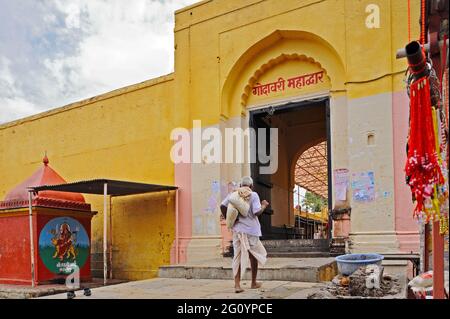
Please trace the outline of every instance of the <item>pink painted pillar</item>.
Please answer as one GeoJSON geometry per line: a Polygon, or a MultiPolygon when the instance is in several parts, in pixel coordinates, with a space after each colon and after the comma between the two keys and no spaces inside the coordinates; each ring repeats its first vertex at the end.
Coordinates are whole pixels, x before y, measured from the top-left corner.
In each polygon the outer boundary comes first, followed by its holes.
{"type": "Polygon", "coordinates": [[[405,175],[404,168],[406,160],[406,147],[409,123],[409,99],[406,91],[393,93],[392,118],[393,118],[394,174],[394,189],[395,211],[395,228],[401,252],[419,252],[420,237],[419,234],[419,226],[413,218],[413,204],[411,198],[411,193],[409,188],[405,181],[405,175]]]}
{"type": "MultiPolygon", "coordinates": [[[[221,217],[220,223],[222,240],[222,253],[224,253],[228,251],[232,240],[232,233],[229,229],[228,231],[226,224],[226,220],[221,217]]],[[[237,189],[237,185],[232,182],[228,182],[230,183],[227,183],[226,189],[222,189],[222,199],[224,199],[227,195],[231,193],[237,189]]]]}
{"type": "MultiPolygon", "coordinates": [[[[192,237],[192,207],[191,164],[187,163],[182,163],[178,164],[175,164],[175,186],[179,186],[178,203],[179,212],[178,221],[178,251],[179,263],[183,263],[187,262],[187,247],[192,237]]],[[[172,245],[171,252],[171,264],[176,263],[176,238],[172,245]]]]}
{"type": "Polygon", "coordinates": [[[445,295],[444,280],[444,237],[440,233],[439,221],[435,221],[437,222],[433,222],[433,232],[432,230],[433,241],[433,299],[446,299],[445,295]]]}
{"type": "Polygon", "coordinates": [[[221,228],[222,242],[222,253],[224,253],[228,252],[232,239],[232,233],[231,231],[227,229],[226,222],[224,219],[220,221],[221,228]]]}
{"type": "Polygon", "coordinates": [[[333,222],[333,238],[343,238],[347,239],[349,238],[350,228],[351,223],[350,222],[350,215],[347,213],[342,213],[339,218],[335,219],[333,222]]]}

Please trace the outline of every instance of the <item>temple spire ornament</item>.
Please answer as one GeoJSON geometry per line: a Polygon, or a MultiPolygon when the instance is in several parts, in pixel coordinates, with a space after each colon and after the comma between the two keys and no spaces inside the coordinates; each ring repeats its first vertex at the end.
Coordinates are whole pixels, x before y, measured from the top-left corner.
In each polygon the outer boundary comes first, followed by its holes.
{"type": "Polygon", "coordinates": [[[45,156],[44,154],[43,162],[45,166],[48,166],[49,162],[49,160],[47,156],[47,151],[45,151],[45,156]]]}

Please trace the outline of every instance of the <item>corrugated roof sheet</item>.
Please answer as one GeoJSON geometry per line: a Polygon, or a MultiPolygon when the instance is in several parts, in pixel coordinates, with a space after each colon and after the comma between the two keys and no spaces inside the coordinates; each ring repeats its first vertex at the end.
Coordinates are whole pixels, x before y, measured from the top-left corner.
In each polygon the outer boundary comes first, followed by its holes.
{"type": "Polygon", "coordinates": [[[165,185],[151,184],[118,180],[104,179],[94,179],[92,180],[88,180],[56,185],[45,185],[29,188],[37,192],[51,190],[65,192],[71,192],[89,194],[95,194],[104,195],[104,184],[107,183],[107,194],[113,196],[119,196],[155,192],[175,190],[179,187],[165,185]]]}

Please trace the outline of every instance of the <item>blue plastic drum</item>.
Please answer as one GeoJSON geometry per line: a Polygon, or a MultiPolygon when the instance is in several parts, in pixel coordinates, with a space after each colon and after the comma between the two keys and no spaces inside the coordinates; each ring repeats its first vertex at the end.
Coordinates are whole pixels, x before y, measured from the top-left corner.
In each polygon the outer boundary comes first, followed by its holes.
{"type": "Polygon", "coordinates": [[[381,265],[384,256],[378,254],[372,253],[365,254],[349,254],[337,256],[336,258],[339,273],[346,276],[349,276],[359,268],[363,266],[366,266],[370,264],[374,264],[381,265]]]}

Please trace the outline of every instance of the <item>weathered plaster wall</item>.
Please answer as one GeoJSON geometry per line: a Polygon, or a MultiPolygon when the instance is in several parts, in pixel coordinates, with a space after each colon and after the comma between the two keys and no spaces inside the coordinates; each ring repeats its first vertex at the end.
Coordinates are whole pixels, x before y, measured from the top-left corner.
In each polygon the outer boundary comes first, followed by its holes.
{"type": "MultiPolygon", "coordinates": [[[[48,152],[51,165],[68,181],[96,178],[108,178],[170,185],[174,185],[174,167],[170,159],[171,142],[168,137],[174,125],[175,111],[173,105],[173,76],[170,75],[125,88],[35,116],[0,126],[0,198],[4,197],[6,192],[29,176],[41,163],[44,151],[48,152]]],[[[146,196],[140,198],[140,205],[135,198],[113,199],[112,220],[114,225],[113,248],[114,271],[116,278],[135,279],[149,278],[155,276],[159,265],[170,262],[170,245],[174,237],[174,194],[165,195],[161,198],[146,196]]],[[[97,263],[103,250],[103,204],[101,196],[86,196],[86,201],[92,203],[93,210],[99,211],[92,221],[92,238],[93,268],[102,269],[102,263],[97,263]]]]}
{"type": "MultiPolygon", "coordinates": [[[[370,205],[355,203],[352,215],[356,216],[352,223],[354,246],[363,249],[397,249],[399,244],[393,232],[394,214],[399,214],[394,205],[393,183],[400,189],[404,189],[401,180],[392,181],[388,176],[393,176],[393,164],[399,167],[403,164],[399,157],[394,157],[393,131],[397,120],[390,115],[393,109],[388,97],[381,95],[404,90],[402,79],[405,64],[393,58],[396,49],[405,43],[405,4],[393,1],[380,1],[376,3],[381,6],[381,29],[370,30],[364,27],[366,1],[356,3],[352,1],[340,2],[336,1],[298,2],[295,8],[290,0],[282,4],[271,2],[244,5],[240,10],[218,13],[205,21],[204,15],[207,8],[210,12],[221,11],[218,2],[209,2],[193,8],[179,12],[177,17],[176,40],[182,42],[189,41],[189,60],[184,55],[181,70],[203,70],[191,74],[190,99],[191,118],[200,118],[208,125],[218,117],[214,107],[220,99],[221,126],[244,126],[239,116],[245,113],[246,107],[304,98],[331,91],[332,168],[351,168],[352,172],[367,170],[376,170],[377,193],[380,197],[370,205]],[[308,61],[324,68],[330,80],[330,88],[316,88],[290,94],[275,94],[268,97],[256,98],[250,94],[251,86],[279,75],[291,76],[293,71],[308,71],[294,67],[295,61],[308,61]],[[375,133],[376,140],[380,142],[380,132],[383,143],[374,145],[367,149],[367,132],[375,133]],[[219,90],[207,80],[216,77],[220,80],[219,90]],[[371,218],[383,220],[380,224],[370,222],[371,218]],[[379,212],[372,216],[367,216],[367,211],[375,211],[379,212]],[[370,107],[375,117],[370,114],[364,112],[370,107]],[[370,246],[372,241],[378,241],[375,248],[370,246]],[[356,159],[361,152],[365,153],[363,158],[356,159]],[[211,49],[205,52],[207,42],[211,49]],[[215,38],[212,34],[219,34],[219,39],[215,38]],[[318,12],[327,13],[318,17],[318,12]],[[353,139],[360,142],[353,145],[353,139]],[[313,23],[319,20],[326,23],[313,23]],[[241,22],[244,15],[246,23],[241,22]]],[[[237,180],[249,166],[227,165],[216,178],[225,183],[230,180],[237,180]]],[[[408,231],[415,232],[414,227],[409,222],[408,231]]],[[[399,134],[396,143],[404,143],[399,134]]],[[[353,205],[349,191],[349,203],[353,205]]],[[[417,33],[417,28],[413,27],[413,32],[417,33]]]]}
{"type": "MultiPolygon", "coordinates": [[[[395,60],[395,52],[407,42],[407,2],[394,0],[266,0],[217,0],[205,1],[175,12],[175,74],[156,79],[30,118],[0,126],[0,196],[31,173],[40,162],[44,150],[48,151],[52,166],[70,181],[95,176],[167,184],[177,184],[180,188],[180,260],[217,257],[221,245],[219,220],[215,213],[205,211],[211,198],[223,198],[224,192],[212,194],[213,182],[219,182],[221,190],[228,182],[250,173],[250,165],[231,164],[207,166],[203,164],[173,164],[170,160],[170,130],[176,127],[192,128],[192,120],[200,119],[203,127],[248,127],[248,108],[260,104],[271,104],[320,96],[330,96],[332,168],[348,168],[352,172],[374,170],[378,195],[374,203],[355,203],[349,198],[352,209],[352,241],[355,250],[396,250],[402,247],[400,233],[409,232],[414,236],[416,229],[409,219],[407,209],[403,209],[408,200],[399,169],[404,159],[398,148],[405,143],[405,112],[397,112],[396,105],[404,105],[405,99],[396,97],[404,92],[403,75],[406,61],[395,60]],[[298,60],[319,66],[326,72],[327,86],[253,100],[250,89],[261,79],[272,74],[290,77],[298,60]],[[365,25],[367,4],[377,4],[380,8],[380,29],[368,29],[365,25]],[[367,131],[375,132],[375,145],[367,146],[367,131]]],[[[173,237],[175,226],[169,216],[174,203],[152,198],[144,201],[150,211],[155,204],[155,220],[140,211],[134,221],[113,208],[113,221],[118,236],[114,238],[116,247],[134,247],[147,257],[114,252],[114,258],[123,258],[122,275],[130,279],[153,275],[156,265],[167,261],[169,250],[158,253],[136,242],[156,243],[162,241],[157,228],[173,237]],[[131,230],[140,230],[132,237],[126,236],[131,230]],[[141,257],[142,264],[131,262],[141,257]],[[148,223],[157,222],[150,230],[148,223]]],[[[94,252],[101,252],[101,212],[93,221],[94,252]]],[[[412,21],[419,21],[419,0],[412,0],[412,21]]],[[[103,211],[98,199],[86,196],[95,210],[103,211]]],[[[413,37],[419,36],[418,24],[413,22],[413,37]]],[[[299,68],[299,75],[308,70],[299,68]]]]}

